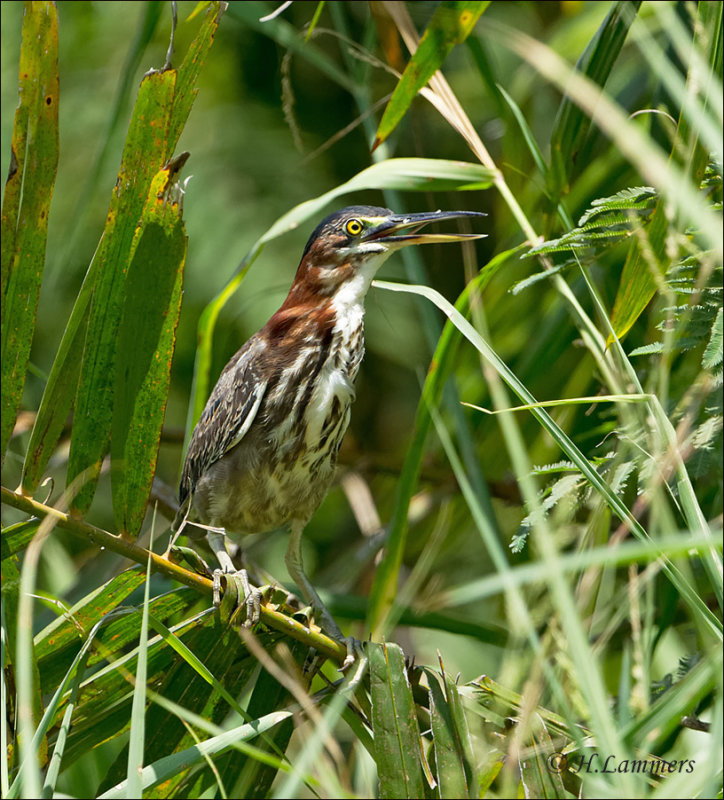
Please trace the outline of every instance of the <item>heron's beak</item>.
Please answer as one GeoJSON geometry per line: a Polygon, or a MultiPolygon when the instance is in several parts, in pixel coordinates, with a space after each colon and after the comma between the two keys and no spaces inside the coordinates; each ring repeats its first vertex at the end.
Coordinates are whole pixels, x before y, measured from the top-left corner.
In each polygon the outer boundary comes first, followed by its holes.
{"type": "Polygon", "coordinates": [[[485,213],[466,211],[437,211],[400,215],[394,215],[382,219],[379,224],[367,230],[361,238],[361,242],[377,242],[385,244],[396,249],[413,244],[438,243],[472,240],[484,237],[488,234],[477,233],[469,234],[460,233],[450,234],[418,233],[423,227],[433,222],[472,217],[485,217],[485,213]]]}

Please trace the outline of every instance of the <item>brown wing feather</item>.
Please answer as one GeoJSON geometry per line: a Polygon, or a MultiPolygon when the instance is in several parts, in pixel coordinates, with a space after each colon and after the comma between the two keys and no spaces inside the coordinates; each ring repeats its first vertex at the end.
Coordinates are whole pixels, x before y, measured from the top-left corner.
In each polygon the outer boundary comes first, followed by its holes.
{"type": "Polygon", "coordinates": [[[197,482],[208,468],[222,457],[226,451],[237,444],[252,424],[268,384],[260,374],[260,361],[265,344],[258,336],[254,336],[236,353],[223,370],[210,396],[192,435],[187,452],[179,488],[180,501],[182,506],[195,489],[197,482]]]}

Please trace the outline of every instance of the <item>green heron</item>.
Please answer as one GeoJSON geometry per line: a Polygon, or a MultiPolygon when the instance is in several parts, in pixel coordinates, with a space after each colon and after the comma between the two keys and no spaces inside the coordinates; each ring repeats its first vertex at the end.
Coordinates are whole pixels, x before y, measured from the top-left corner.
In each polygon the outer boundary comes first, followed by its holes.
{"type": "MultiPolygon", "coordinates": [[[[350,206],[326,217],[313,232],[306,245],[293,284],[283,304],[260,331],[253,335],[225,366],[193,432],[187,452],[180,484],[180,510],[174,526],[179,532],[190,513],[201,525],[222,569],[214,572],[217,599],[221,573],[237,572],[226,548],[226,535],[235,538],[289,526],[291,534],[285,558],[290,576],[319,615],[327,631],[350,647],[303,570],[300,543],[302,531],[324,497],[333,478],[337,454],[349,422],[355,381],[364,353],[363,330],[364,300],[376,271],[393,252],[413,244],[462,241],[479,238],[484,234],[421,234],[419,229],[432,222],[485,215],[463,211],[396,214],[389,209],[370,206],[350,206]]],[[[239,571],[246,594],[247,625],[259,619],[259,591],[250,587],[245,571],[239,571]]]]}

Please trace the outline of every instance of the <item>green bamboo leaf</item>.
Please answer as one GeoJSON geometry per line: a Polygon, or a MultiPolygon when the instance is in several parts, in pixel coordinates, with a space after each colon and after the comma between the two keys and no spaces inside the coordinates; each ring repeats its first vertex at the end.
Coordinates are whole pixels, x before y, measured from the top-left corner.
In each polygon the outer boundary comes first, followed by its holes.
{"type": "Polygon", "coordinates": [[[129,50],[119,71],[119,83],[108,118],[106,128],[98,143],[99,147],[85,181],[77,196],[74,210],[71,217],[74,221],[73,230],[64,232],[63,243],[54,263],[67,264],[78,249],[78,243],[87,229],[104,168],[122,131],[121,127],[125,122],[124,115],[131,104],[138,83],[137,76],[142,68],[149,44],[153,41],[159,19],[168,12],[161,3],[146,3],[142,10],[136,31],[130,43],[129,50]]]}
{"type": "MultiPolygon", "coordinates": [[[[102,667],[83,683],[81,695],[74,717],[74,722],[69,735],[64,758],[64,766],[68,766],[108,739],[128,729],[133,689],[128,680],[128,674],[135,673],[138,655],[138,647],[119,656],[102,667]]],[[[180,660],[175,651],[164,643],[159,636],[150,641],[147,672],[149,686],[161,685],[180,660]]],[[[206,620],[205,615],[184,620],[171,628],[177,633],[182,630],[185,641],[197,630],[203,628],[206,620]]],[[[134,613],[126,616],[134,621],[134,639],[138,639],[139,615],[134,613]]],[[[65,709],[64,700],[60,707],[54,724],[58,724],[65,709]]],[[[120,771],[121,778],[125,773],[125,763],[120,771]]]]}
{"type": "MultiPolygon", "coordinates": [[[[183,642],[215,677],[232,696],[237,696],[255,669],[257,662],[247,651],[235,630],[221,620],[217,613],[205,618],[203,624],[182,636],[183,642]]],[[[194,666],[176,655],[172,666],[162,678],[159,685],[154,687],[161,696],[172,698],[180,705],[217,725],[221,725],[229,712],[229,706],[225,699],[209,685],[206,674],[199,674],[194,666]]],[[[193,744],[194,739],[178,717],[166,708],[154,704],[146,711],[146,737],[145,759],[147,764],[173,751],[181,751],[193,744]]],[[[128,749],[124,748],[103,780],[99,792],[105,791],[124,778],[127,769],[128,749]]],[[[153,796],[168,797],[178,796],[175,791],[186,778],[185,769],[166,776],[162,786],[158,786],[153,796]]],[[[266,637],[260,636],[263,643],[266,637]]]]}
{"type": "MultiPolygon", "coordinates": [[[[130,126],[117,186],[125,189],[119,198],[113,193],[109,216],[113,213],[114,220],[120,212],[131,224],[131,237],[135,232],[135,226],[141,213],[150,181],[171,154],[196,93],[194,86],[212,40],[219,20],[219,3],[206,3],[206,17],[177,75],[170,120],[158,125],[151,114],[142,120],[145,97],[149,92],[149,82],[170,81],[169,77],[147,76],[141,87],[130,126]],[[148,183],[134,194],[129,182],[129,160],[133,160],[129,139],[140,137],[139,129],[156,123],[156,131],[168,128],[166,145],[153,164],[144,162],[146,155],[142,148],[136,162],[141,161],[141,169],[148,183]]],[[[100,275],[105,270],[108,250],[106,242],[112,221],[110,217],[107,229],[91,264],[73,309],[49,377],[31,436],[23,472],[23,489],[33,494],[40,481],[72,407],[79,384],[79,375],[84,353],[90,306],[100,275]]],[[[104,424],[109,429],[113,393],[109,391],[107,396],[99,397],[104,424]]],[[[81,470],[81,465],[99,449],[91,446],[91,450],[74,470],[74,474],[81,470]]],[[[101,451],[106,452],[108,435],[106,431],[101,451]]],[[[109,374],[106,389],[114,384],[114,376],[109,374]]],[[[95,356],[86,348],[85,352],[90,360],[95,356]]],[[[166,75],[175,74],[170,69],[166,75]]]]}
{"type": "Polygon", "coordinates": [[[94,258],[74,305],[51,370],[32,430],[23,468],[22,486],[25,494],[33,495],[42,480],[46,468],[70,413],[77,388],[88,321],[88,310],[98,270],[94,258]]]}
{"type": "Polygon", "coordinates": [[[452,49],[457,45],[465,41],[474,28],[478,19],[490,2],[443,0],[436,10],[427,26],[417,49],[411,58],[386,107],[377,131],[373,149],[383,142],[391,133],[404,116],[415,97],[440,67],[452,49]]]}
{"type": "Polygon", "coordinates": [[[171,197],[179,189],[173,181],[185,154],[172,165],[167,165],[152,181],[146,206],[142,215],[127,276],[124,305],[117,337],[117,354],[111,440],[112,490],[116,523],[121,531],[135,539],[142,525],[155,470],[170,378],[170,373],[181,301],[182,278],[187,245],[180,199],[171,197]]]}
{"type": "Polygon", "coordinates": [[[372,720],[381,798],[420,798],[424,796],[424,783],[421,765],[420,736],[412,693],[401,648],[394,644],[368,643],[372,706],[372,720]]]}
{"type": "Polygon", "coordinates": [[[259,238],[244,258],[235,274],[223,289],[203,310],[198,326],[198,346],[196,354],[192,400],[187,421],[187,441],[202,412],[210,391],[210,375],[212,355],[213,332],[221,310],[241,285],[249,269],[267,242],[297,228],[308,219],[319,214],[327,204],[341,195],[369,189],[395,189],[407,191],[459,191],[484,189],[491,186],[495,173],[477,164],[442,159],[400,158],[379,162],[361,171],[348,181],[317,197],[299,204],[281,217],[259,238]]]}
{"type": "MultiPolygon", "coordinates": [[[[279,771],[276,765],[263,762],[257,758],[231,753],[227,759],[218,765],[220,775],[229,789],[231,797],[268,797],[270,788],[279,771]]],[[[290,700],[289,692],[272,676],[266,670],[262,670],[255,682],[247,708],[248,714],[253,718],[258,718],[279,709],[290,700]]],[[[294,728],[292,719],[285,720],[258,745],[268,752],[275,752],[279,757],[283,757],[289,744],[294,728]]],[[[301,648],[295,645],[293,652],[295,659],[299,659],[301,648]]]]}
{"type": "Polygon", "coordinates": [[[526,748],[527,752],[525,756],[519,755],[518,760],[525,798],[562,798],[567,796],[561,773],[551,769],[550,755],[556,753],[556,746],[553,742],[543,719],[538,718],[540,726],[532,735],[533,743],[526,748]]]}
{"type": "Polygon", "coordinates": [[[56,654],[69,645],[76,645],[86,637],[89,630],[107,613],[121,604],[143,581],[143,573],[140,568],[134,567],[121,573],[91,592],[76,603],[64,614],[58,617],[35,635],[34,640],[38,661],[41,662],[56,654]]]}
{"type": "Polygon", "coordinates": [[[58,80],[58,31],[56,6],[52,3],[37,2],[27,5],[23,20],[19,88],[20,101],[15,116],[11,146],[11,166],[4,194],[0,227],[2,243],[0,251],[2,294],[2,382],[0,459],[4,459],[21,401],[36,319],[37,307],[44,266],[49,212],[57,169],[59,147],[58,128],[59,85],[58,80]]]}
{"type": "Polygon", "coordinates": [[[102,242],[95,258],[99,263],[90,308],[84,355],[76,398],[76,408],[68,467],[68,483],[79,477],[81,486],[73,502],[75,509],[86,511],[93,497],[101,463],[110,443],[118,333],[125,296],[127,272],[137,223],[144,207],[152,179],[167,161],[167,135],[176,79],[175,71],[148,73],[143,79],[130,125],[116,185],[113,192],[102,242]]]}
{"type": "Polygon", "coordinates": [[[36,518],[31,519],[21,522],[15,524],[2,529],[2,536],[0,537],[1,553],[1,560],[4,560],[21,552],[25,549],[37,531],[41,521],[36,518]]]}
{"type": "MultiPolygon", "coordinates": [[[[218,755],[233,746],[237,742],[250,740],[274,727],[293,715],[288,711],[278,711],[249,723],[244,724],[169,756],[163,757],[143,768],[141,775],[142,787],[144,791],[148,790],[202,762],[207,755],[218,755]]],[[[99,795],[100,800],[109,800],[126,797],[127,782],[123,781],[99,795]]]]}
{"type": "Polygon", "coordinates": [[[429,689],[429,705],[431,721],[431,730],[433,738],[436,774],[440,798],[465,798],[477,796],[475,786],[469,782],[471,766],[467,761],[467,755],[461,748],[461,740],[468,735],[467,725],[463,731],[458,730],[451,708],[441,683],[445,680],[431,670],[425,668],[429,689]]]}
{"type": "MultiPolygon", "coordinates": [[[[53,688],[53,694],[34,733],[32,745],[34,752],[48,732],[61,704],[61,699],[69,685],[71,685],[70,697],[65,699],[62,725],[58,732],[51,762],[47,771],[44,787],[55,783],[60,767],[72,715],[77,699],[81,681],[87,666],[88,654],[98,630],[113,615],[109,614],[95,624],[62,678],[53,688]]],[[[11,799],[20,796],[27,788],[25,781],[26,764],[22,763],[6,796],[11,799]]],[[[48,793],[44,791],[43,796],[52,796],[52,792],[48,793]]]]}
{"type": "MultiPolygon", "coordinates": [[[[551,167],[547,174],[549,194],[557,202],[562,193],[567,193],[569,180],[576,166],[576,159],[590,127],[590,117],[567,95],[559,106],[551,139],[551,167]]],[[[579,60],[576,69],[600,86],[604,86],[625,41],[629,29],[641,4],[639,0],[632,2],[622,0],[614,4],[579,60]]]]}
{"type": "MultiPolygon", "coordinates": [[[[140,585],[142,578],[138,570],[134,569],[123,573],[103,586],[101,592],[95,591],[72,607],[61,620],[55,621],[36,637],[41,684],[44,688],[54,686],[68,667],[75,655],[79,643],[92,625],[123,604],[131,593],[140,585]]],[[[104,626],[97,635],[97,643],[88,659],[89,666],[93,667],[126,653],[128,649],[138,638],[139,615],[135,613],[120,615],[104,626]]],[[[192,605],[198,602],[198,594],[186,587],[181,587],[151,600],[150,609],[155,620],[166,621],[175,616],[186,615],[192,605]]]]}
{"type": "MultiPolygon", "coordinates": [[[[235,748],[215,759],[216,775],[209,769],[201,771],[182,787],[187,796],[203,796],[211,786],[220,783],[226,787],[228,797],[268,797],[270,788],[280,769],[289,772],[290,763],[284,754],[294,731],[294,721],[290,717],[279,724],[274,730],[261,736],[258,744],[235,748]]],[[[250,698],[243,719],[249,721],[288,707],[292,700],[291,693],[263,668],[254,681],[250,698]]],[[[301,674],[308,650],[299,644],[293,644],[292,655],[301,674]]]]}

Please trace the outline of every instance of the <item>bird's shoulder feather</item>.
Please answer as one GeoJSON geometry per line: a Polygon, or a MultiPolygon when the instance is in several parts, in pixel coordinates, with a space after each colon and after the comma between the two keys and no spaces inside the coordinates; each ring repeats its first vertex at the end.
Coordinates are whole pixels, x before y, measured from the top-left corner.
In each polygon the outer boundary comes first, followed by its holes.
{"type": "Polygon", "coordinates": [[[219,378],[194,429],[187,452],[181,479],[179,492],[181,504],[193,492],[198,481],[207,469],[242,440],[253,422],[267,387],[261,360],[266,346],[262,338],[255,335],[230,359],[219,378]]]}

